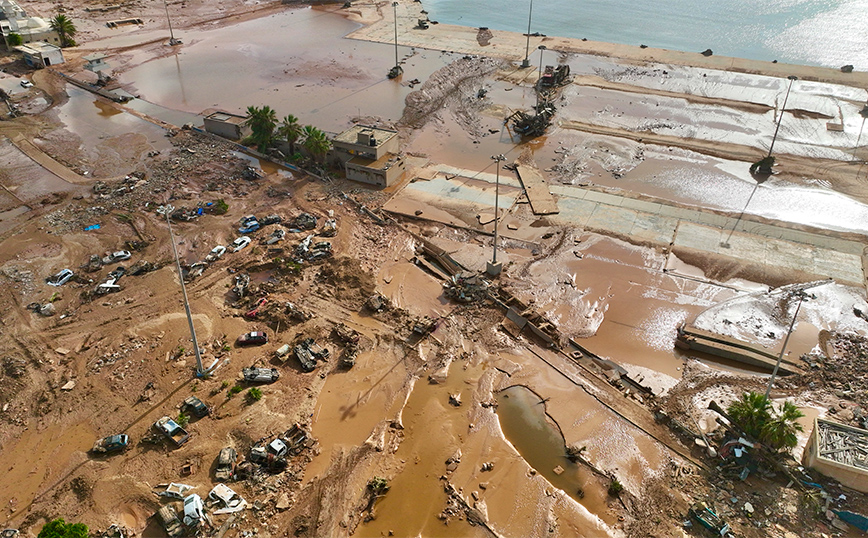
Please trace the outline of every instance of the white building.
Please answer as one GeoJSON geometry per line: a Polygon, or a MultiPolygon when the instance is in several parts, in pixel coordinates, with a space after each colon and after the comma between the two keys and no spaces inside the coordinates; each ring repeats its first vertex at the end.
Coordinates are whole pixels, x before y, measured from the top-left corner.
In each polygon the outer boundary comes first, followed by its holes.
{"type": "Polygon", "coordinates": [[[18,34],[22,39],[22,43],[30,43],[38,41],[42,41],[58,45],[60,44],[59,37],[55,31],[51,29],[50,23],[41,17],[28,17],[26,12],[14,0],[0,0],[0,26],[7,49],[9,48],[8,38],[11,33],[18,34]]]}
{"type": "Polygon", "coordinates": [[[43,42],[35,42],[15,47],[15,49],[24,54],[24,60],[27,65],[33,68],[39,69],[53,65],[64,63],[64,59],[63,54],[59,46],[43,42]]]}

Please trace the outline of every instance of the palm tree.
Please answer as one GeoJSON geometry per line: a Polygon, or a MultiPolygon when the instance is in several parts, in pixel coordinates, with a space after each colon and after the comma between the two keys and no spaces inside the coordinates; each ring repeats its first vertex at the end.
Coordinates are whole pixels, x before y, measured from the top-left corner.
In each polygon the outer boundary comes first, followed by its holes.
{"type": "Polygon", "coordinates": [[[762,394],[755,392],[748,392],[743,394],[741,399],[734,402],[727,407],[727,412],[738,425],[749,435],[760,440],[763,426],[771,420],[771,415],[772,407],[770,401],[762,394]]]}
{"type": "Polygon", "coordinates": [[[61,47],[75,46],[76,42],[73,38],[77,32],[77,31],[72,20],[62,14],[59,14],[50,20],[50,28],[57,33],[60,40],[61,47]]]}
{"type": "Polygon", "coordinates": [[[797,444],[797,438],[796,433],[803,431],[803,427],[797,420],[805,415],[791,402],[787,401],[783,405],[779,413],[764,425],[761,430],[761,439],[763,443],[775,449],[779,449],[783,448],[790,449],[794,448],[797,444]]]}
{"type": "Polygon", "coordinates": [[[295,149],[294,144],[302,135],[302,127],[298,122],[298,118],[291,114],[289,114],[283,118],[282,122],[277,131],[278,135],[286,140],[290,147],[290,154],[295,154],[295,149]]]}
{"type": "Polygon", "coordinates": [[[250,126],[252,132],[249,140],[261,151],[266,151],[269,147],[273,139],[275,128],[277,124],[276,112],[266,105],[262,107],[248,106],[247,109],[248,117],[244,124],[250,126]]]}
{"type": "Polygon", "coordinates": [[[304,140],[303,145],[307,151],[313,155],[315,159],[324,160],[325,156],[331,147],[331,143],[328,139],[326,134],[322,131],[312,126],[308,125],[303,127],[304,140]]]}

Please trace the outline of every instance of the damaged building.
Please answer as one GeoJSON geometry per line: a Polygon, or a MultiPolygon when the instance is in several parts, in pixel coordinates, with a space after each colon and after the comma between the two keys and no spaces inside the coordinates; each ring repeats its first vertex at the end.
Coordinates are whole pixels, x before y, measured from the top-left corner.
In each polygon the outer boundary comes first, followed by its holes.
{"type": "Polygon", "coordinates": [[[803,464],[839,481],[843,485],[864,492],[868,492],[868,430],[861,429],[817,418],[805,449],[802,460],[803,464]]]}
{"type": "Polygon", "coordinates": [[[394,184],[400,180],[404,173],[405,167],[403,157],[398,154],[400,140],[396,131],[363,125],[356,125],[336,136],[333,141],[334,154],[343,165],[348,179],[374,185],[380,187],[387,187],[394,184]]]}

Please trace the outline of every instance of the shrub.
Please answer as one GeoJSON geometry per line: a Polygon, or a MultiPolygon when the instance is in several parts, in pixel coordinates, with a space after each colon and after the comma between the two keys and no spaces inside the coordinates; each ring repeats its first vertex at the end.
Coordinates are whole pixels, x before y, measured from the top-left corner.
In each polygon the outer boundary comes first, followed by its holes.
{"type": "Polygon", "coordinates": [[[244,388],[239,385],[234,385],[228,392],[226,397],[230,398],[236,394],[240,393],[243,389],[244,388]]]}
{"type": "Polygon", "coordinates": [[[250,403],[255,402],[261,400],[263,396],[262,390],[256,387],[253,387],[248,390],[246,397],[250,403]]]}
{"type": "Polygon", "coordinates": [[[623,491],[624,487],[617,479],[613,477],[608,488],[608,495],[615,497],[619,497],[623,491]]]}
{"type": "Polygon", "coordinates": [[[183,428],[187,426],[188,425],[190,420],[190,416],[184,413],[180,413],[176,419],[176,423],[183,428]]]}

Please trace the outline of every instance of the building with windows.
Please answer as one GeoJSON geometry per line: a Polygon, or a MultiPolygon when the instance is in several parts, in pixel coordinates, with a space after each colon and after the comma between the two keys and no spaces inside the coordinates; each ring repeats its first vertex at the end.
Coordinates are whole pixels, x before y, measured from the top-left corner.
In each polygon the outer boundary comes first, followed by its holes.
{"type": "Polygon", "coordinates": [[[347,179],[382,187],[386,187],[394,184],[402,178],[405,170],[404,159],[398,154],[399,150],[400,140],[396,131],[363,125],[356,125],[332,139],[333,155],[344,165],[347,179]]]}
{"type": "Polygon", "coordinates": [[[216,111],[207,115],[204,119],[204,127],[207,132],[232,140],[239,140],[249,135],[251,130],[246,124],[248,117],[223,111],[216,111]]]}
{"type": "Polygon", "coordinates": [[[16,34],[20,36],[23,44],[41,41],[59,45],[60,41],[58,34],[51,27],[50,23],[41,17],[29,17],[23,8],[12,0],[0,0],[0,26],[7,49],[9,49],[9,34],[16,34]]]}
{"type": "Polygon", "coordinates": [[[25,63],[32,68],[39,69],[50,66],[64,63],[64,59],[62,51],[59,46],[44,42],[34,42],[22,45],[15,47],[15,50],[23,53],[25,63]]]}

